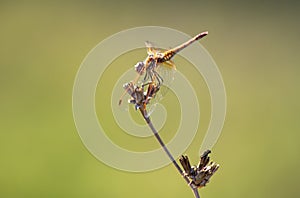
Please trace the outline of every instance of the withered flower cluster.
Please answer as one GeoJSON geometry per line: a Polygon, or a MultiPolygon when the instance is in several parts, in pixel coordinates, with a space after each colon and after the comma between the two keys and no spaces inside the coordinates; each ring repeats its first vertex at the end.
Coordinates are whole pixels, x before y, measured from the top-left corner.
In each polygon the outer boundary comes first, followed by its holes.
{"type": "Polygon", "coordinates": [[[210,157],[208,156],[211,152],[210,150],[206,150],[202,155],[199,162],[197,166],[191,166],[187,155],[182,155],[179,160],[184,170],[184,174],[191,180],[191,185],[198,188],[204,187],[209,181],[209,180],[214,173],[218,170],[219,166],[220,165],[212,161],[210,161],[210,157]]]}

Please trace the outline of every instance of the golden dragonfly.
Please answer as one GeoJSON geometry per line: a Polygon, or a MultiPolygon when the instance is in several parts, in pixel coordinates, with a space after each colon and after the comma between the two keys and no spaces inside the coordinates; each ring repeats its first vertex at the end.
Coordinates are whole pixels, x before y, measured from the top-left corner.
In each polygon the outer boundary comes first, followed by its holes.
{"type": "MultiPolygon", "coordinates": [[[[135,66],[135,71],[138,73],[136,77],[133,81],[131,81],[132,84],[136,84],[136,83],[141,76],[144,75],[144,77],[143,81],[145,82],[149,82],[159,88],[164,82],[164,80],[162,76],[158,71],[161,66],[167,68],[171,70],[176,70],[176,69],[175,65],[171,59],[178,53],[182,50],[190,45],[196,41],[202,38],[208,34],[208,32],[202,32],[184,43],[178,46],[168,50],[161,52],[157,49],[153,48],[151,44],[148,42],[146,42],[147,52],[148,55],[144,61],[138,62],[135,66]]],[[[126,88],[119,101],[119,105],[121,105],[123,97],[127,93],[130,86],[127,87],[129,88],[126,88]]]]}

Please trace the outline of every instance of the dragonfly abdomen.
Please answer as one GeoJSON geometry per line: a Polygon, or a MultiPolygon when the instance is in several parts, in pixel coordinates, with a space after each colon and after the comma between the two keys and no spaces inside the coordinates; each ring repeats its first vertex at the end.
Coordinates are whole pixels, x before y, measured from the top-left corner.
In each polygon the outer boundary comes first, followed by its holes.
{"type": "Polygon", "coordinates": [[[176,47],[166,51],[162,54],[162,57],[158,59],[158,62],[162,63],[167,61],[171,60],[173,56],[180,52],[180,51],[184,49],[196,41],[202,38],[208,34],[208,32],[202,32],[186,42],[176,47]]]}
{"type": "Polygon", "coordinates": [[[156,60],[158,61],[156,62],[161,63],[171,60],[174,55],[176,55],[176,52],[175,52],[171,50],[167,51],[166,52],[162,54],[163,55],[156,60]]]}

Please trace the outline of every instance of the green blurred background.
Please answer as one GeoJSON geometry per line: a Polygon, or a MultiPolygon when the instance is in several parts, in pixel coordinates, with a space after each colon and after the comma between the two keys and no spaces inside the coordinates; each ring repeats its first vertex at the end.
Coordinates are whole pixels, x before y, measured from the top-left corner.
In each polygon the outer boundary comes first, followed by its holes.
{"type": "MultiPolygon", "coordinates": [[[[298,185],[300,173],[299,115],[300,107],[299,103],[300,65],[299,55],[300,49],[299,35],[300,3],[296,1],[181,1],[98,1],[0,1],[0,8],[0,82],[1,91],[0,100],[1,113],[0,138],[0,197],[6,198],[15,197],[194,197],[189,189],[171,165],[156,171],[144,173],[129,173],[116,170],[104,165],[91,155],[82,143],[76,130],[72,115],[72,88],[76,73],[85,56],[94,46],[107,37],[122,30],[138,26],[153,25],[170,27],[194,35],[207,29],[210,35],[201,42],[214,58],[223,76],[226,88],[228,101],[226,122],[220,138],[213,149],[212,158],[222,165],[208,186],[200,191],[202,197],[300,197],[298,185]]],[[[209,116],[209,97],[203,81],[199,80],[198,96],[203,96],[203,127],[187,151],[195,164],[198,157],[198,152],[209,116]]],[[[134,150],[157,147],[155,140],[147,139],[144,148],[137,138],[130,138],[118,131],[109,135],[115,141],[134,150]]],[[[129,68],[137,61],[134,55],[120,58],[123,67],[129,68]]],[[[162,132],[163,137],[167,142],[172,136],[162,132]]],[[[101,102],[96,109],[101,118],[101,102]]],[[[192,74],[193,70],[185,69],[186,74],[192,74]]],[[[97,98],[101,100],[101,94],[97,93],[97,98]]],[[[183,61],[178,57],[177,62],[183,61]]]]}

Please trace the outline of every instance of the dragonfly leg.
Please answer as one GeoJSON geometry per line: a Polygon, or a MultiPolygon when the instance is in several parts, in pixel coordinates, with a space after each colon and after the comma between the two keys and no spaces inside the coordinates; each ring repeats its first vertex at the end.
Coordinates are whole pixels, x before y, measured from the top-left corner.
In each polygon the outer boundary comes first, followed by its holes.
{"type": "Polygon", "coordinates": [[[158,82],[159,87],[163,82],[164,80],[163,79],[157,71],[153,71],[154,75],[156,78],[158,82]]]}

